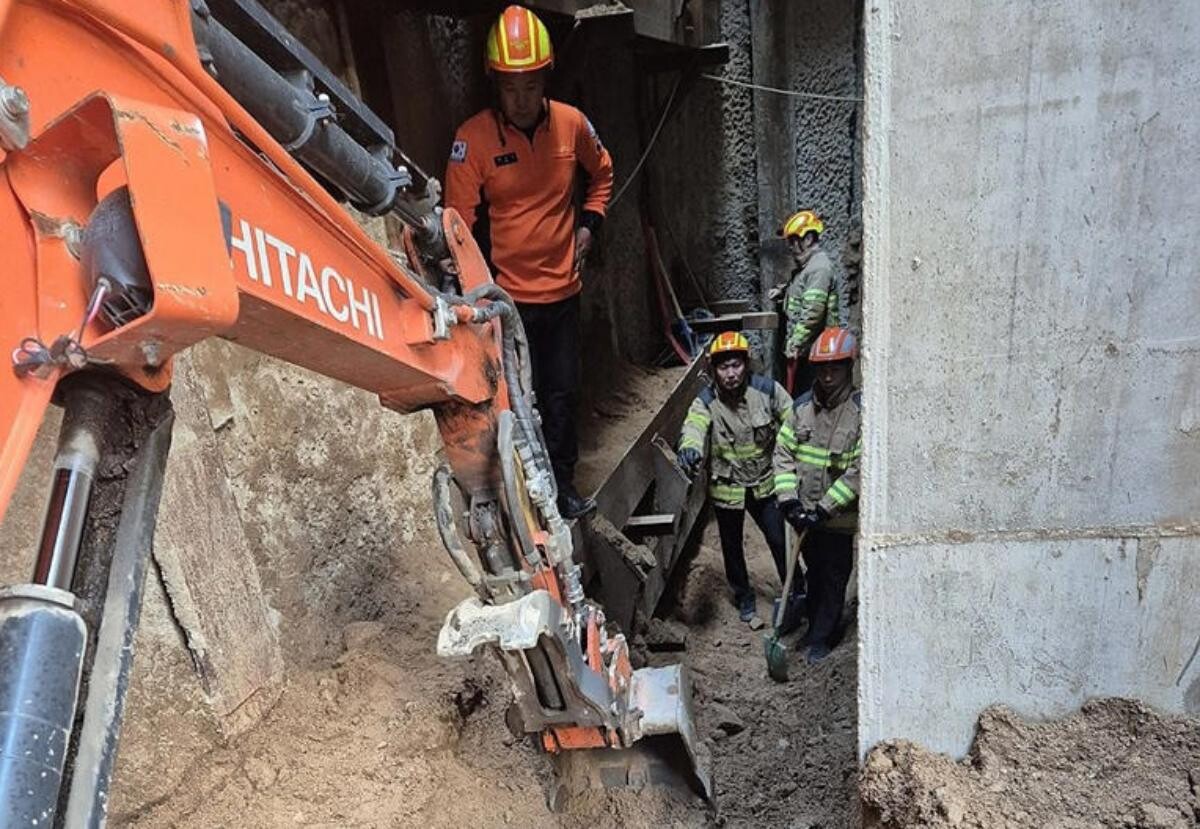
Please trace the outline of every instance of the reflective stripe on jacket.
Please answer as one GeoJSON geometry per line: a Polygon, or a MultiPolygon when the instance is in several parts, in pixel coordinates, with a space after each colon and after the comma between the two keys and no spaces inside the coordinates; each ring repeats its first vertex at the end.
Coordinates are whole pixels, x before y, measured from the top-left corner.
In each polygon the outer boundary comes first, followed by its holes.
{"type": "Polygon", "coordinates": [[[814,249],[804,265],[794,273],[785,293],[783,304],[786,326],[785,355],[805,355],[812,342],[824,327],[847,327],[849,320],[849,305],[845,280],[829,256],[819,247],[814,249]]]}
{"type": "Polygon", "coordinates": [[[705,387],[692,403],[684,422],[679,449],[694,448],[704,454],[709,443],[709,494],[717,507],[740,508],[744,505],[745,488],[752,488],[757,498],[769,497],[773,491],[772,454],[779,427],[791,406],[791,398],[781,385],[763,376],[752,374],[742,398],[734,404],[720,398],[714,386],[705,387]]]}
{"type": "Polygon", "coordinates": [[[780,430],[773,454],[775,493],[778,501],[798,500],[804,510],[813,510],[819,505],[836,518],[828,523],[828,529],[853,530],[857,524],[860,461],[861,457],[861,394],[855,390],[841,403],[830,408],[821,407],[810,392],[798,398],[790,410],[780,430]]]}

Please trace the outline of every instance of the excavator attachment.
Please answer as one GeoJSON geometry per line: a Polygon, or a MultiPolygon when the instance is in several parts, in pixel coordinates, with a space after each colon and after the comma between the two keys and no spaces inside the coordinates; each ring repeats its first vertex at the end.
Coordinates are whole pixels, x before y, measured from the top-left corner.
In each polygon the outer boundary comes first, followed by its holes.
{"type": "Polygon", "coordinates": [[[167,396],[175,353],[214,335],[370,391],[396,411],[433,410],[447,459],[434,476],[434,508],[443,543],[475,594],[451,612],[437,644],[440,654],[458,658],[492,647],[513,682],[513,724],[565,765],[586,764],[602,782],[654,783],[663,776],[637,753],[662,740],[678,745],[675,758],[696,792],[711,798],[712,787],[691,721],[689,680],[683,666],[633,670],[625,637],[585,589],[570,526],[556,508],[556,488],[533,399],[527,343],[514,302],[494,282],[468,227],[454,211],[436,207],[440,187],[399,151],[390,132],[253,0],[132,3],[122,0],[0,3],[0,229],[7,239],[6,284],[0,300],[0,341],[11,363],[0,375],[0,516],[11,496],[44,412],[52,401],[66,410],[43,532],[29,584],[0,593],[0,825],[103,826],[172,422],[167,396]],[[347,202],[373,215],[392,214],[406,225],[405,255],[394,257],[375,243],[341,206],[347,202]],[[111,516],[120,502],[116,528],[90,521],[98,504],[111,516]],[[132,454],[116,463],[101,460],[104,443],[132,454]],[[451,484],[461,491],[465,511],[453,507],[451,484]]]}
{"type": "Polygon", "coordinates": [[[598,682],[581,659],[572,661],[561,658],[570,650],[553,645],[572,635],[560,608],[547,591],[535,591],[518,600],[499,606],[485,605],[475,598],[468,598],[450,611],[436,643],[439,657],[465,660],[486,647],[496,647],[514,682],[515,705],[521,727],[529,734],[542,734],[541,747],[553,754],[568,754],[559,765],[561,786],[569,792],[573,787],[638,788],[648,785],[686,786],[708,801],[713,796],[709,756],[696,736],[692,714],[690,677],[685,665],[640,668],[610,684],[598,682]],[[613,711],[624,712],[623,721],[608,746],[600,748],[579,747],[554,725],[561,722],[602,724],[613,711]],[[553,669],[539,680],[529,654],[536,653],[553,669]],[[557,693],[548,694],[539,689],[539,682],[554,682],[557,693]]]}
{"type": "MultiPolygon", "coordinates": [[[[532,737],[542,750],[553,755],[578,755],[560,761],[560,790],[569,791],[581,785],[615,787],[685,783],[705,800],[713,797],[708,759],[696,737],[691,712],[691,685],[684,665],[632,670],[625,636],[611,629],[599,604],[582,596],[579,566],[574,563],[571,535],[557,512],[538,429],[521,429],[519,410],[500,413],[497,432],[502,484],[503,525],[509,528],[511,561],[518,565],[491,582],[516,595],[497,594],[489,601],[469,597],[449,612],[438,637],[437,652],[444,658],[465,659],[485,648],[494,648],[512,681],[514,697],[509,726],[532,737]]],[[[450,473],[445,469],[435,473],[435,500],[442,538],[456,563],[463,559],[445,485],[450,473]]],[[[477,587],[488,582],[476,573],[463,573],[477,587]]],[[[516,377],[510,387],[518,400],[523,381],[516,377]]]]}

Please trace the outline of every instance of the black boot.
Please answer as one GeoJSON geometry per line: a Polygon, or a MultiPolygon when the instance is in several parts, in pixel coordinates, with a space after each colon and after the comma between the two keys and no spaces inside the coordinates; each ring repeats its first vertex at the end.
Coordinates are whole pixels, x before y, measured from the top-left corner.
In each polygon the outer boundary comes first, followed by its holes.
{"type": "Polygon", "coordinates": [[[571,483],[559,485],[557,504],[560,514],[568,520],[579,518],[588,514],[597,508],[594,499],[582,497],[571,483]]]}

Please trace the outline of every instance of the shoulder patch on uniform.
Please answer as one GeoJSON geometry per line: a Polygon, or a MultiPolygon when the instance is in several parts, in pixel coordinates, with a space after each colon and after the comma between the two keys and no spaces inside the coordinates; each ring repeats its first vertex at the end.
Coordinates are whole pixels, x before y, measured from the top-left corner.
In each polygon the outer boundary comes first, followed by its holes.
{"type": "Polygon", "coordinates": [[[598,151],[603,149],[603,145],[593,124],[585,115],[583,119],[589,135],[594,141],[598,151]]]}
{"type": "Polygon", "coordinates": [[[707,405],[711,405],[717,396],[715,390],[711,385],[703,387],[698,395],[699,399],[707,405]]]}
{"type": "Polygon", "coordinates": [[[863,408],[862,398],[862,394],[861,390],[857,390],[852,393],[851,398],[852,400],[859,409],[863,408]]]}
{"type": "Polygon", "coordinates": [[[775,388],[775,382],[769,378],[752,372],[750,380],[751,387],[769,396],[773,396],[775,388]]]}
{"type": "Polygon", "coordinates": [[[793,403],[793,410],[797,411],[811,402],[813,397],[813,392],[810,390],[805,392],[796,398],[793,403]]]}
{"type": "Polygon", "coordinates": [[[468,146],[466,140],[459,139],[453,142],[450,154],[450,161],[460,163],[464,162],[467,156],[468,146]]]}

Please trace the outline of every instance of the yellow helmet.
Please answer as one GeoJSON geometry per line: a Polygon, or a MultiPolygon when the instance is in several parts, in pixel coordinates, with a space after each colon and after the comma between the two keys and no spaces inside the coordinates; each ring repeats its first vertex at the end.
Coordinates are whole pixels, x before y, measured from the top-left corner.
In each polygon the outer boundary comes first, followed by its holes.
{"type": "Polygon", "coordinates": [[[710,359],[727,354],[741,354],[748,357],[750,347],[747,338],[739,332],[730,331],[719,334],[712,342],[708,351],[710,359]]]}
{"type": "Polygon", "coordinates": [[[547,68],[553,65],[553,51],[548,29],[531,10],[512,4],[505,9],[489,31],[486,42],[486,65],[490,71],[508,73],[527,73],[547,68]]]}
{"type": "Polygon", "coordinates": [[[779,234],[784,237],[796,237],[803,238],[807,233],[813,232],[819,235],[824,231],[824,223],[814,210],[799,210],[788,218],[779,234]]]}

